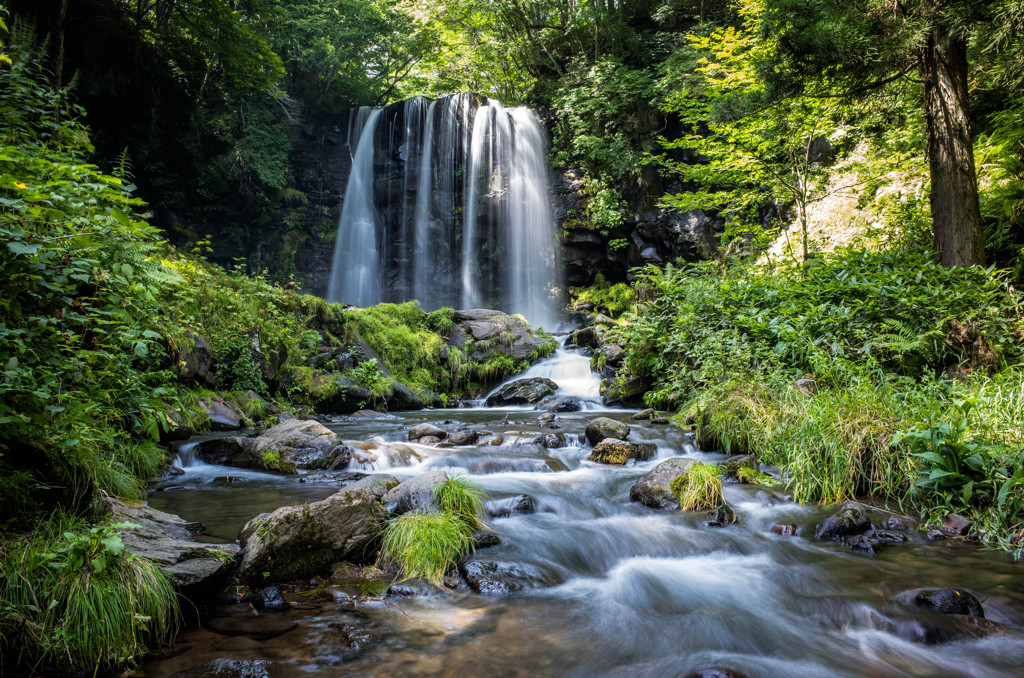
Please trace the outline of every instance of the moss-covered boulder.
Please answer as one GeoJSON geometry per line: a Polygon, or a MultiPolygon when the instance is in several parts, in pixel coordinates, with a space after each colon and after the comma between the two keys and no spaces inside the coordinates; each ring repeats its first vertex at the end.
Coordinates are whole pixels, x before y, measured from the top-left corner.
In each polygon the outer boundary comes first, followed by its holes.
{"type": "Polygon", "coordinates": [[[342,444],[338,436],[317,421],[293,419],[275,425],[250,441],[245,450],[251,459],[254,466],[272,467],[274,463],[292,462],[297,468],[312,469],[342,468],[347,464],[352,451],[342,444]]]}
{"type": "Polygon", "coordinates": [[[586,437],[591,444],[595,445],[608,438],[613,438],[623,440],[627,438],[630,432],[630,427],[625,423],[606,417],[599,417],[589,422],[586,427],[585,432],[586,437]]]}
{"type": "Polygon", "coordinates": [[[556,348],[551,337],[535,331],[521,318],[500,311],[488,309],[466,309],[454,311],[452,318],[455,324],[449,336],[449,343],[461,349],[467,349],[466,343],[472,340],[471,350],[467,351],[469,360],[483,360],[494,351],[506,354],[516,361],[526,360],[533,361],[550,353],[556,348]]]}
{"type": "Polygon", "coordinates": [[[596,445],[588,458],[592,461],[605,464],[616,465],[624,465],[631,460],[644,461],[652,459],[658,448],[652,443],[635,443],[613,438],[607,438],[596,445]]]}
{"type": "Polygon", "coordinates": [[[862,534],[871,529],[871,522],[864,506],[856,502],[846,502],[838,512],[830,516],[817,527],[815,534],[816,539],[822,540],[841,541],[844,537],[862,534]]]}
{"type": "Polygon", "coordinates": [[[634,483],[630,491],[630,500],[651,508],[666,510],[675,510],[679,508],[678,498],[671,492],[670,485],[675,478],[685,475],[696,462],[687,458],[672,458],[661,463],[634,483]]]}
{"type": "Polygon", "coordinates": [[[238,574],[241,581],[284,581],[311,576],[332,563],[343,560],[362,562],[374,558],[373,543],[379,535],[387,513],[371,489],[362,487],[357,489],[347,488],[321,501],[297,506],[287,506],[256,517],[243,528],[241,539],[243,552],[238,574]]]}

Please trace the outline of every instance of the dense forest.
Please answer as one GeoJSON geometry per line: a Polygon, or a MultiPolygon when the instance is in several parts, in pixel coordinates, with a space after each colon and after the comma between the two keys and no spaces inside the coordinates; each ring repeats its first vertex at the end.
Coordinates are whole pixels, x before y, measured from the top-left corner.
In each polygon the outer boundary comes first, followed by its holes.
{"type": "MultiPolygon", "coordinates": [[[[1024,337],[1019,286],[1024,280],[1024,4],[1018,0],[486,0],[4,0],[0,6],[0,490],[0,675],[113,674],[173,637],[180,625],[179,594],[160,567],[125,547],[131,523],[108,516],[116,502],[145,500],[148,481],[166,472],[172,442],[224,426],[269,427],[297,417],[451,407],[478,397],[557,350],[558,341],[504,313],[493,338],[450,339],[480,319],[449,308],[423,310],[415,300],[360,309],[310,294],[309,254],[335,242],[337,199],[313,196],[302,180],[304,154],[353,109],[468,91],[536,111],[550,139],[547,162],[572,202],[556,223],[566,252],[584,241],[595,253],[555,295],[602,384],[606,404],[660,409],[701,448],[754,458],[753,482],[770,482],[758,462],[800,503],[868,499],[919,519],[922,534],[953,514],[971,522],[971,542],[1019,555],[1024,545],[1024,337]],[[687,221],[703,228],[698,245],[668,244],[663,224],[687,221]]],[[[454,483],[438,524],[395,547],[399,572],[436,582],[470,549],[483,502],[478,489],[454,483]],[[406,553],[430,531],[458,543],[418,564],[406,553]]],[[[294,474],[296,464],[273,451],[253,459],[262,470],[294,474]]]]}

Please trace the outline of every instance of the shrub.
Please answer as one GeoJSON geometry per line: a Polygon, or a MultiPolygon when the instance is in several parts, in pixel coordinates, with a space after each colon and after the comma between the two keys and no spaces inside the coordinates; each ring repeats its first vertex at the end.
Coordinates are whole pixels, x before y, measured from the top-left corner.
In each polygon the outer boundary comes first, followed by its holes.
{"type": "Polygon", "coordinates": [[[127,523],[113,523],[89,528],[68,514],[56,513],[29,539],[6,544],[0,586],[0,644],[21,666],[50,666],[96,673],[125,667],[154,643],[170,639],[177,615],[176,593],[168,580],[154,563],[126,552],[119,532],[137,526],[127,523]]]}

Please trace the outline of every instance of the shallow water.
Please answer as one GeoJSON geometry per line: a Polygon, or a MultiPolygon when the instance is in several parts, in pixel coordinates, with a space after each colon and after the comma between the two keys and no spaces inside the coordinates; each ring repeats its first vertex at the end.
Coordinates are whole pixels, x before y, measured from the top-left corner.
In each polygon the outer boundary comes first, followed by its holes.
{"type": "MultiPolygon", "coordinates": [[[[578,436],[595,412],[559,414],[556,424],[571,444],[549,451],[529,441],[543,429],[537,412],[519,409],[462,409],[400,413],[387,421],[341,420],[328,425],[346,440],[361,442],[368,470],[375,466],[404,479],[441,466],[461,470],[495,498],[524,494],[534,497],[538,513],[491,520],[504,543],[478,551],[475,558],[526,563],[541,573],[547,586],[494,599],[459,589],[448,594],[353,601],[354,590],[327,589],[311,597],[291,596],[290,610],[256,614],[246,605],[223,604],[203,627],[182,633],[171,655],[147,662],[136,674],[153,678],[178,675],[325,676],[683,676],[699,667],[726,666],[752,677],[896,676],[1024,676],[1024,584],[1018,564],[1005,555],[953,542],[927,542],[911,532],[911,541],[868,557],[807,538],[828,510],[788,502],[778,491],[728,484],[724,495],[740,517],[737,525],[718,529],[702,526],[703,515],[653,511],[628,501],[630,484],[662,460],[677,455],[716,460],[723,456],[698,452],[679,428],[629,421],[629,410],[600,413],[629,422],[632,439],[657,443],[657,459],[623,468],[592,464],[578,436]],[[983,601],[987,618],[1005,627],[996,636],[958,627],[957,619],[910,611],[891,601],[896,594],[913,587],[966,587],[983,601]],[[505,434],[503,445],[444,449],[407,444],[406,431],[421,421],[505,434]],[[226,665],[209,665],[205,674],[192,669],[214,660],[249,661],[242,672],[228,673],[226,665]],[[798,537],[780,537],[767,531],[777,521],[797,524],[798,537]],[[947,627],[955,640],[934,645],[918,641],[947,627]]],[[[234,539],[247,519],[282,505],[317,500],[338,490],[285,476],[200,465],[187,468],[185,475],[156,481],[149,498],[151,505],[206,524],[211,539],[234,539]]]]}

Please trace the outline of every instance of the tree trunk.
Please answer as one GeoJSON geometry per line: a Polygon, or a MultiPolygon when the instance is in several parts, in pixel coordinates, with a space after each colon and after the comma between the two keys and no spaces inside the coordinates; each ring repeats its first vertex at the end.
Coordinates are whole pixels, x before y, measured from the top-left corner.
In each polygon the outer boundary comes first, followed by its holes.
{"type": "Polygon", "coordinates": [[[64,68],[65,48],[66,20],[69,0],[61,0],[58,12],[56,32],[57,34],[57,40],[56,53],[54,59],[54,89],[59,92],[63,84],[63,79],[62,77],[64,68]]]}
{"type": "Polygon", "coordinates": [[[933,220],[933,241],[939,263],[947,267],[985,264],[985,256],[971,134],[966,44],[963,39],[955,38],[939,18],[922,52],[922,64],[927,132],[927,141],[931,181],[931,208],[933,220]]]}

